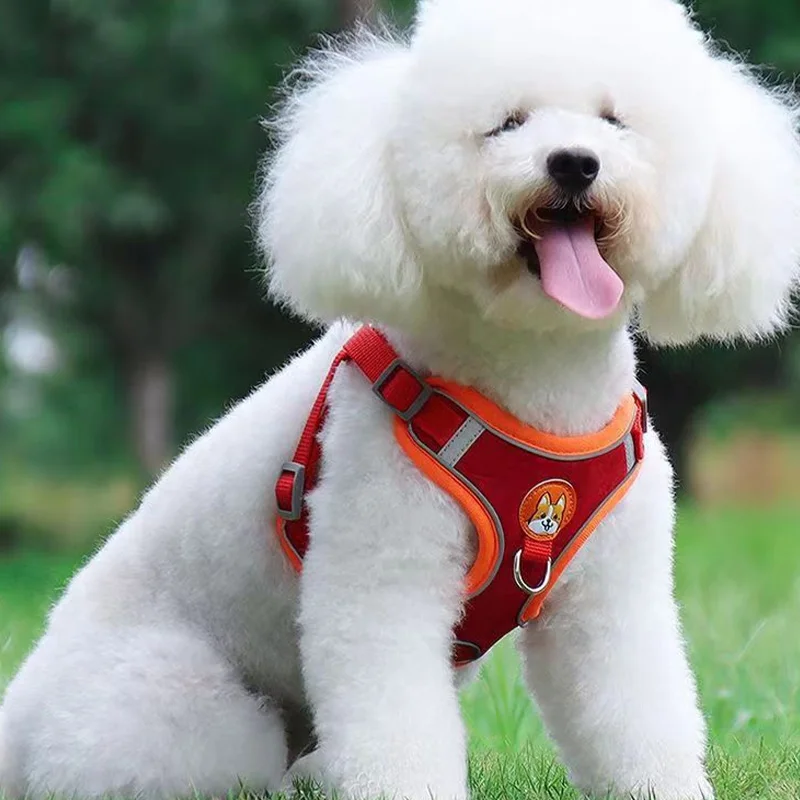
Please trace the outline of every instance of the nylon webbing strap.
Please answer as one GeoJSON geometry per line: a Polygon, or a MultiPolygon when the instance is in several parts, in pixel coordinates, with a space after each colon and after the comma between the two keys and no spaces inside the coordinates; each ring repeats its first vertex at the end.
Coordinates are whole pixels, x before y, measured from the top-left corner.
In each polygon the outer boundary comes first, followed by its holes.
{"type": "Polygon", "coordinates": [[[374,392],[397,414],[405,419],[410,418],[423,406],[431,393],[430,387],[405,364],[383,334],[369,326],[363,326],[347,341],[332,363],[309,415],[292,460],[284,465],[275,487],[278,514],[286,521],[299,520],[303,513],[303,496],[316,485],[321,450],[317,437],[327,413],[329,388],[338,369],[344,361],[351,361],[365,376],[372,386],[374,392]]]}

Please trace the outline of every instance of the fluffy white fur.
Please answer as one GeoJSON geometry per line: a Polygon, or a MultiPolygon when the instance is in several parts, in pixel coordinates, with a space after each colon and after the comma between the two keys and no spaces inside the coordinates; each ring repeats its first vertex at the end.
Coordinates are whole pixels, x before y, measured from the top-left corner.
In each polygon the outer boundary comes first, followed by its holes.
{"type": "MultiPolygon", "coordinates": [[[[678,3],[661,0],[428,0],[408,40],[368,35],[306,63],[278,123],[280,144],[266,171],[259,226],[274,296],[311,318],[333,323],[323,337],[191,446],[145,497],[140,507],[69,585],[38,645],[8,689],[0,715],[0,788],[13,795],[138,793],[156,799],[190,790],[219,794],[242,780],[255,789],[279,786],[293,757],[310,749],[312,717],[317,749],[294,766],[353,797],[465,798],[467,794],[465,736],[450,659],[451,630],[463,607],[462,577],[471,557],[472,533],[464,513],[409,462],[393,441],[389,414],[352,367],[343,368],[332,388],[322,480],[312,497],[312,544],[301,580],[291,572],[272,534],[274,480],[294,445],[330,360],[353,328],[336,318],[377,321],[414,366],[478,388],[529,423],[561,435],[595,431],[606,423],[634,380],[634,348],[628,328],[635,314],[649,338],[661,342],[768,335],[785,320],[800,246],[800,156],[790,101],[761,87],[742,65],[715,53],[678,3]],[[520,210],[553,199],[543,163],[553,149],[576,144],[597,151],[603,166],[589,201],[609,222],[606,256],[625,281],[624,307],[610,320],[588,323],[551,302],[517,257],[513,219],[520,210]],[[530,114],[519,129],[486,139],[511,111],[530,114]],[[600,117],[613,111],[626,123],[621,130],[600,117]]],[[[530,688],[574,781],[588,792],[688,800],[713,796],[704,769],[705,730],[681,636],[671,571],[673,510],[670,469],[656,434],[650,431],[641,478],[567,570],[538,621],[519,636],[530,688]]]]}

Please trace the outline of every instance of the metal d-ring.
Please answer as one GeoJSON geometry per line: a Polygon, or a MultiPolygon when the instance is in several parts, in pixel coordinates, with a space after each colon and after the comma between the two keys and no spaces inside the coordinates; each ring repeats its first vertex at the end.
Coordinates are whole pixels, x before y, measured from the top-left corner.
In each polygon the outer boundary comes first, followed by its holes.
{"type": "Polygon", "coordinates": [[[539,586],[534,588],[528,585],[522,575],[521,566],[522,550],[519,550],[514,557],[514,575],[515,581],[519,588],[530,595],[537,595],[542,593],[546,589],[550,582],[552,567],[552,559],[548,557],[545,575],[539,586]]]}

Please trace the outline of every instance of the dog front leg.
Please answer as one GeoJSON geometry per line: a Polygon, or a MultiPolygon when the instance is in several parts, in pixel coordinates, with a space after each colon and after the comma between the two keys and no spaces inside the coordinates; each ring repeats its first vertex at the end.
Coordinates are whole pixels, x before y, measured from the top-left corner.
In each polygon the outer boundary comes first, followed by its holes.
{"type": "Polygon", "coordinates": [[[553,592],[550,608],[523,632],[520,643],[526,666],[526,676],[545,721],[560,750],[575,783],[593,795],[652,800],[697,800],[714,797],[704,769],[705,723],[699,710],[695,684],[685,652],[676,603],[673,598],[671,525],[673,516],[667,481],[657,479],[660,468],[645,464],[641,477],[613,518],[603,524],[570,567],[563,585],[553,592]]]}
{"type": "MultiPolygon", "coordinates": [[[[467,796],[467,772],[465,738],[451,664],[451,635],[456,613],[448,592],[443,592],[438,576],[418,571],[413,561],[398,562],[392,554],[376,550],[365,561],[355,553],[322,545],[310,548],[301,584],[301,648],[306,689],[313,709],[319,749],[308,761],[313,774],[326,788],[351,798],[409,798],[413,800],[452,800],[467,796]]],[[[306,764],[299,764],[297,772],[303,776],[306,764]]]]}

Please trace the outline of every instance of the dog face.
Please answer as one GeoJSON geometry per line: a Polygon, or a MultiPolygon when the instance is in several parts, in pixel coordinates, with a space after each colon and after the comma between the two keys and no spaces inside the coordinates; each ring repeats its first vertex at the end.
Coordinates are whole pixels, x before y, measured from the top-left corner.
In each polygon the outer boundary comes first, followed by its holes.
{"type": "Polygon", "coordinates": [[[661,281],[697,234],[711,189],[713,153],[703,126],[708,87],[693,77],[706,67],[707,57],[698,33],[687,23],[683,10],[672,3],[505,0],[498,3],[440,0],[422,8],[400,109],[401,122],[392,148],[403,212],[419,248],[429,281],[470,296],[484,316],[506,327],[584,326],[623,313],[661,281]]]}
{"type": "Polygon", "coordinates": [[[413,328],[434,310],[458,305],[491,326],[532,331],[619,325],[637,310],[653,340],[676,342],[704,336],[762,335],[780,323],[795,276],[800,242],[800,158],[790,103],[758,86],[739,66],[714,54],[681,5],[670,0],[430,0],[421,6],[412,36],[405,43],[370,37],[340,53],[319,57],[305,70],[310,79],[291,99],[281,120],[282,146],[269,166],[261,206],[261,239],[273,260],[271,283],[274,294],[313,317],[349,315],[413,328]]]}
{"type": "Polygon", "coordinates": [[[536,511],[528,523],[529,530],[534,534],[551,537],[557,534],[561,526],[566,506],[566,497],[563,493],[554,505],[550,495],[547,491],[539,501],[536,511]]]}

